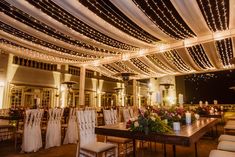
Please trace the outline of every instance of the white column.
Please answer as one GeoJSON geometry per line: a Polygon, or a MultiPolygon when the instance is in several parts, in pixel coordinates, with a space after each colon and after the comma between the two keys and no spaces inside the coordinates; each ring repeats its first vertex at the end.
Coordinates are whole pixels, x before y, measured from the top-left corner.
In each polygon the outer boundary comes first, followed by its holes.
{"type": "Polygon", "coordinates": [[[79,94],[79,105],[80,105],[84,106],[85,104],[85,100],[84,102],[85,98],[84,96],[85,96],[84,92],[85,94],[85,71],[86,71],[84,66],[82,66],[80,70],[80,79],[79,94]]]}
{"type": "Polygon", "coordinates": [[[12,65],[13,61],[13,54],[9,54],[8,62],[7,65],[8,63],[7,69],[6,78],[4,90],[3,103],[3,108],[7,108],[11,107],[10,104],[11,106],[10,101],[10,83],[14,77],[15,74],[18,68],[17,64],[16,66],[14,66],[12,65]]]}
{"type": "Polygon", "coordinates": [[[136,79],[133,79],[133,104],[134,106],[138,106],[137,101],[138,96],[137,93],[137,83],[136,79]]]}

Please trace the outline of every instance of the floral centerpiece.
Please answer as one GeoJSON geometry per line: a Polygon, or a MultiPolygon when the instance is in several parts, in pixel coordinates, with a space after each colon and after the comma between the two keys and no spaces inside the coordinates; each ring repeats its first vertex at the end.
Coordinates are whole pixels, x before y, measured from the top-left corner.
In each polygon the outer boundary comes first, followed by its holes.
{"type": "Polygon", "coordinates": [[[134,131],[145,132],[145,134],[148,134],[149,132],[166,133],[171,133],[172,131],[172,129],[165,123],[161,119],[156,113],[150,113],[150,111],[149,110],[143,111],[145,110],[139,110],[139,116],[135,119],[130,119],[127,123],[127,128],[130,128],[131,131],[134,131]]]}
{"type": "MultiPolygon", "coordinates": [[[[167,124],[171,127],[173,127],[173,122],[180,122],[181,124],[185,124],[186,122],[186,110],[184,108],[176,107],[172,107],[168,109],[166,108],[158,108],[153,110],[153,112],[154,112],[163,120],[167,121],[167,124]]],[[[196,119],[194,113],[195,112],[191,112],[192,123],[195,119],[196,119]]]]}
{"type": "Polygon", "coordinates": [[[195,113],[199,114],[200,115],[209,115],[209,114],[222,111],[221,108],[221,106],[219,105],[201,105],[195,108],[195,113]]]}
{"type": "Polygon", "coordinates": [[[195,112],[199,114],[200,115],[206,115],[210,113],[210,107],[207,105],[208,106],[204,105],[202,106],[198,106],[195,110],[195,112]]]}

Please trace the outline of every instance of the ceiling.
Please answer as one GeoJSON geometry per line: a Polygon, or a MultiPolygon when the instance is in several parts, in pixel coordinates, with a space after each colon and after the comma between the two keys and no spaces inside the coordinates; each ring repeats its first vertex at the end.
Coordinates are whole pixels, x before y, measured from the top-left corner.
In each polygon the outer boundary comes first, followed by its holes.
{"type": "Polygon", "coordinates": [[[58,64],[68,64],[78,66],[85,66],[86,68],[100,72],[107,76],[114,77],[120,72],[137,73],[136,78],[140,78],[159,77],[167,75],[179,75],[193,73],[198,73],[228,69],[232,69],[235,67],[230,64],[229,60],[234,57],[235,23],[235,15],[233,11],[235,8],[235,0],[65,0],[0,0],[0,6],[1,10],[0,17],[0,50],[31,59],[35,59],[58,64]]]}

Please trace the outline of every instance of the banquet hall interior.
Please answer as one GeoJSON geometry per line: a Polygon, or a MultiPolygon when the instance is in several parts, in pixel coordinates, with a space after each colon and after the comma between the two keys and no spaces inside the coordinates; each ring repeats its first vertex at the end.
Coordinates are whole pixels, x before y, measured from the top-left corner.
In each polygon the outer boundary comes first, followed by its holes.
{"type": "Polygon", "coordinates": [[[136,157],[150,157],[154,156],[165,157],[179,157],[183,156],[192,157],[235,157],[235,29],[235,0],[0,0],[0,152],[0,157],[92,157],[136,157]]]}

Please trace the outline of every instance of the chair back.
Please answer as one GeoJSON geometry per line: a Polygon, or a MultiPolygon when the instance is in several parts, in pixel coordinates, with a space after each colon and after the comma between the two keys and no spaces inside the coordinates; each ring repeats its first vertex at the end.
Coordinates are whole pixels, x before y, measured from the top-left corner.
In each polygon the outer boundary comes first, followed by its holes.
{"type": "Polygon", "coordinates": [[[77,115],[76,117],[77,112],[77,108],[70,108],[69,118],[68,123],[68,125],[66,133],[64,140],[64,143],[63,144],[73,143],[77,143],[78,139],[78,134],[77,119],[77,115]]]}
{"type": "Polygon", "coordinates": [[[129,109],[123,109],[123,114],[124,122],[125,122],[129,121],[131,117],[130,114],[129,109]]]}
{"type": "Polygon", "coordinates": [[[61,144],[61,121],[63,114],[64,109],[52,108],[54,109],[49,109],[49,113],[48,111],[49,117],[47,125],[46,138],[46,144],[45,148],[49,148],[55,146],[60,146],[61,144]]]}
{"type": "Polygon", "coordinates": [[[134,116],[134,112],[132,107],[129,108],[130,117],[133,118],[134,116]]]}
{"type": "Polygon", "coordinates": [[[43,114],[44,111],[41,109],[29,109],[31,110],[26,110],[26,115],[24,123],[23,141],[22,144],[22,151],[27,152],[35,152],[41,148],[42,147],[41,130],[41,126],[40,128],[41,121],[43,114]]]}
{"type": "Polygon", "coordinates": [[[105,110],[103,111],[104,117],[105,126],[106,125],[111,124],[116,124],[117,122],[117,110],[110,109],[112,110],[105,110]]]}
{"type": "Polygon", "coordinates": [[[112,124],[112,122],[111,119],[112,121],[111,116],[111,110],[103,110],[104,120],[105,125],[112,124]]]}
{"type": "Polygon", "coordinates": [[[96,141],[95,129],[96,119],[96,111],[94,110],[83,110],[85,111],[80,110],[78,111],[77,112],[77,120],[79,132],[80,145],[82,146],[86,144],[92,143],[96,141]]]}

